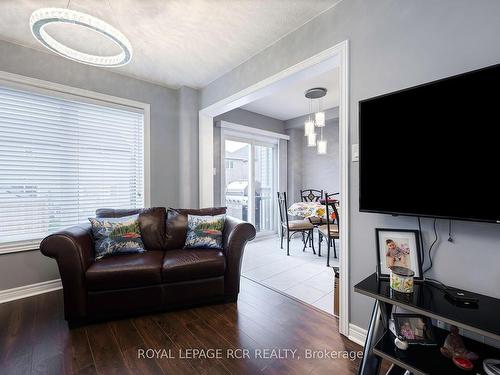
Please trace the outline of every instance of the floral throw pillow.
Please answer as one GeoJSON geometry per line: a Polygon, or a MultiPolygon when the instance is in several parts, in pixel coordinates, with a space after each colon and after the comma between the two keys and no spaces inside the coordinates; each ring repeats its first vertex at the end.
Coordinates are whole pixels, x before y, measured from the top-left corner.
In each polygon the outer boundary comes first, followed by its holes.
{"type": "Polygon", "coordinates": [[[142,241],[138,219],[139,214],[130,216],[115,218],[89,218],[92,228],[92,233],[95,244],[95,259],[98,260],[107,256],[126,253],[141,253],[145,251],[144,245],[142,241]]]}
{"type": "Polygon", "coordinates": [[[222,249],[223,245],[222,235],[226,216],[224,213],[220,215],[210,216],[204,216],[188,215],[188,229],[184,248],[201,248],[222,249]]]}

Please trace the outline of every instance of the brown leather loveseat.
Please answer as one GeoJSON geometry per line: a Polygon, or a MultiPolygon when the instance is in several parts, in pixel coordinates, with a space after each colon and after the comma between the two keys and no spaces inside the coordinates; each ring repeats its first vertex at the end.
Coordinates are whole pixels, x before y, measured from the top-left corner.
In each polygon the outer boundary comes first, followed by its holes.
{"type": "Polygon", "coordinates": [[[95,320],[225,301],[236,301],[239,291],[240,268],[243,252],[246,242],[253,239],[256,233],[253,225],[228,216],[225,223],[223,234],[223,250],[205,249],[183,249],[187,230],[187,214],[200,215],[214,215],[225,213],[225,208],[191,209],[166,209],[161,207],[139,210],[123,210],[101,209],[96,212],[97,217],[120,217],[139,213],[139,223],[143,242],[147,251],[140,254],[128,254],[112,256],[94,262],[94,247],[90,224],[83,224],[60,231],[45,238],[40,245],[40,250],[44,255],[56,259],[61,277],[63,286],[65,317],[71,327],[95,320]]]}

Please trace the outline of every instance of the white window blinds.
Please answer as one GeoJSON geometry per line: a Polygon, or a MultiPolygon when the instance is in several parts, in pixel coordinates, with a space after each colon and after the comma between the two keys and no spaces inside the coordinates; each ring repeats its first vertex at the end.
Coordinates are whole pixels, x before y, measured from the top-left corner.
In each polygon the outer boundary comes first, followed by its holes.
{"type": "Polygon", "coordinates": [[[125,109],[73,100],[9,88],[0,85],[0,252],[18,247],[33,248],[45,236],[59,229],[82,222],[95,215],[95,210],[102,207],[123,208],[144,207],[144,113],[135,108],[125,109]]]}

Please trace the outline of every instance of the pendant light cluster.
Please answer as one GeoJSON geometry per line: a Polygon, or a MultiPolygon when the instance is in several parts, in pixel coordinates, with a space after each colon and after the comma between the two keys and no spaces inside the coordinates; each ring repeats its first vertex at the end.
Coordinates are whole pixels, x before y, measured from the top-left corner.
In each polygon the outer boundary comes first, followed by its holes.
{"type": "Polygon", "coordinates": [[[322,109],[322,99],[327,93],[327,88],[311,88],[305,92],[305,96],[309,101],[309,115],[304,125],[305,135],[307,138],[307,147],[317,147],[317,154],[327,154],[327,140],[323,138],[323,129],[325,126],[325,113],[322,109]]]}

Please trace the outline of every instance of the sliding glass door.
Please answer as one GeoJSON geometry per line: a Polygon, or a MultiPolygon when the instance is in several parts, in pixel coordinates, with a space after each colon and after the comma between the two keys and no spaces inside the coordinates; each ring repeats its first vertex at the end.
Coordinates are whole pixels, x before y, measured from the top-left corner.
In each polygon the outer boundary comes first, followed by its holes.
{"type": "Polygon", "coordinates": [[[225,140],[225,153],[224,157],[225,173],[225,180],[222,185],[222,190],[225,195],[225,204],[227,207],[227,214],[245,221],[249,221],[248,209],[249,203],[249,198],[250,164],[250,156],[251,146],[249,143],[230,140],[225,140]]]}
{"type": "Polygon", "coordinates": [[[254,224],[259,234],[276,232],[275,197],[277,189],[277,149],[276,144],[263,142],[258,140],[239,136],[225,135],[222,140],[223,153],[222,194],[222,202],[228,207],[227,214],[236,217],[254,224]]]}
{"type": "Polygon", "coordinates": [[[275,148],[272,146],[258,145],[254,145],[254,179],[255,183],[254,200],[254,215],[255,219],[254,223],[258,232],[275,232],[274,205],[273,204],[277,189],[275,185],[276,181],[275,174],[275,148]]]}

